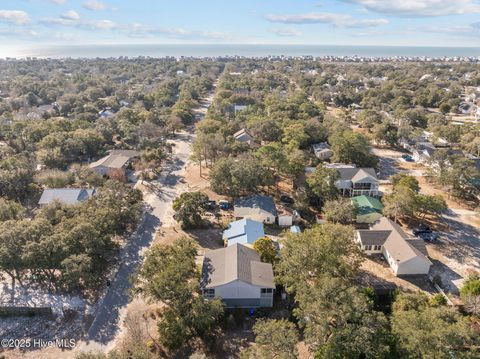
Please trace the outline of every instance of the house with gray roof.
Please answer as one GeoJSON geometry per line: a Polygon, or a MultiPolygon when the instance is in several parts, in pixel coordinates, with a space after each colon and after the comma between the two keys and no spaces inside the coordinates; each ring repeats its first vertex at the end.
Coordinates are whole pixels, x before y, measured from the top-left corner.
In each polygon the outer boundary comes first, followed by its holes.
{"type": "Polygon", "coordinates": [[[223,233],[223,239],[226,245],[229,246],[239,243],[245,245],[252,245],[260,238],[265,237],[264,227],[263,223],[246,218],[236,221],[230,223],[228,227],[223,233]]]}
{"type": "Polygon", "coordinates": [[[95,189],[75,188],[56,188],[54,189],[46,189],[44,190],[38,203],[41,206],[47,205],[55,201],[57,201],[69,205],[74,205],[79,203],[88,199],[95,194],[95,189]]]}
{"type": "Polygon", "coordinates": [[[234,133],[233,137],[236,141],[248,144],[251,147],[259,147],[258,143],[256,143],[253,137],[248,131],[248,130],[244,128],[234,133]]]}
{"type": "Polygon", "coordinates": [[[255,195],[247,197],[239,198],[234,201],[234,217],[238,219],[247,218],[264,223],[271,224],[275,223],[278,213],[273,198],[271,197],[260,195],[255,195]]]}
{"type": "Polygon", "coordinates": [[[431,265],[425,245],[424,241],[417,238],[412,238],[404,232],[402,228],[396,223],[385,217],[383,217],[371,226],[370,230],[357,230],[355,239],[361,248],[367,255],[376,254],[383,254],[396,276],[405,275],[413,275],[428,274],[431,265]]]}
{"type": "Polygon", "coordinates": [[[339,191],[345,196],[345,195],[353,197],[363,195],[377,197],[378,195],[379,182],[375,170],[372,168],[361,168],[353,167],[349,165],[335,167],[339,174],[339,178],[335,184],[339,191]]]}
{"type": "Polygon", "coordinates": [[[333,152],[330,148],[329,144],[326,142],[320,142],[322,143],[313,144],[312,147],[314,154],[317,158],[321,160],[325,160],[329,159],[333,156],[333,152]]]}
{"type": "Polygon", "coordinates": [[[227,308],[245,308],[272,307],[275,288],[273,269],[271,264],[261,262],[259,254],[254,250],[238,243],[231,246],[206,252],[203,262],[202,271],[202,277],[200,285],[203,296],[208,299],[219,298],[223,301],[227,308]]]}
{"type": "Polygon", "coordinates": [[[139,152],[132,150],[111,150],[108,155],[102,158],[97,161],[90,163],[89,167],[95,171],[98,174],[102,176],[107,176],[113,171],[117,170],[121,170],[125,171],[126,169],[133,159],[139,157],[139,152]]]}

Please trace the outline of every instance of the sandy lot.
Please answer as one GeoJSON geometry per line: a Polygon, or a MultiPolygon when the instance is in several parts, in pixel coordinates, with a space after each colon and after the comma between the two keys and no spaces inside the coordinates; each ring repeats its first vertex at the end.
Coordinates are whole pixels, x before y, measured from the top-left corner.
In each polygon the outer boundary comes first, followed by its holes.
{"type": "MultiPolygon", "coordinates": [[[[416,163],[406,162],[401,159],[402,152],[390,149],[374,148],[374,152],[380,159],[380,178],[384,180],[393,174],[403,172],[416,177],[421,187],[421,193],[442,195],[448,204],[449,209],[435,224],[435,229],[439,231],[440,239],[435,243],[427,244],[427,249],[433,264],[431,271],[432,276],[439,275],[442,279],[442,285],[448,291],[455,294],[461,286],[464,278],[470,270],[480,270],[480,214],[476,212],[467,204],[451,196],[440,188],[427,181],[423,174],[426,168],[422,165],[416,163]]],[[[381,187],[382,192],[388,193],[392,186],[385,182],[381,187]]]]}

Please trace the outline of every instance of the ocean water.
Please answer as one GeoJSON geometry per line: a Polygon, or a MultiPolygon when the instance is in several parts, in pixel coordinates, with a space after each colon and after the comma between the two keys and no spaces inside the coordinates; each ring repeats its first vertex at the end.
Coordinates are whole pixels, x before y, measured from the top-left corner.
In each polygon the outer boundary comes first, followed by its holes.
{"type": "Polygon", "coordinates": [[[103,58],[118,57],[122,56],[135,57],[141,56],[160,57],[172,56],[177,57],[183,56],[202,57],[235,56],[255,57],[276,56],[349,56],[370,57],[393,57],[397,56],[418,57],[452,57],[456,56],[467,57],[480,57],[480,48],[464,47],[415,47],[393,46],[345,46],[323,45],[214,45],[179,45],[89,45],[45,47],[18,49],[10,54],[4,54],[0,56],[22,57],[57,58],[94,58],[98,57],[103,58]]]}

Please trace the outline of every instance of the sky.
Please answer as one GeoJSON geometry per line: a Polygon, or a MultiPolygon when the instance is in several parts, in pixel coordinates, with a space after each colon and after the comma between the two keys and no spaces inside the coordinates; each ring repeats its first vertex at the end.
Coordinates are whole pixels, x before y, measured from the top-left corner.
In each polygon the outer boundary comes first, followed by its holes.
{"type": "Polygon", "coordinates": [[[480,0],[239,0],[235,1],[219,0],[0,0],[0,53],[16,48],[64,45],[113,44],[276,44],[343,45],[439,46],[459,46],[480,47],[480,0]]]}

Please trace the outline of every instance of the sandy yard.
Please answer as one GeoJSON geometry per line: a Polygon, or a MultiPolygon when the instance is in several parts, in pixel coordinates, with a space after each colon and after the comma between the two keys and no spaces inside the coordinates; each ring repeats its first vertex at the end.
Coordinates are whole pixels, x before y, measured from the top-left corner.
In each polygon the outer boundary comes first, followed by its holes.
{"type": "Polygon", "coordinates": [[[415,292],[421,290],[430,293],[436,293],[435,289],[425,276],[420,276],[402,277],[402,278],[395,276],[393,272],[382,255],[373,255],[364,260],[361,266],[361,282],[367,284],[378,284],[382,283],[395,284],[400,289],[405,292],[415,292]]]}
{"type": "MultiPolygon", "coordinates": [[[[471,269],[480,271],[480,215],[472,206],[453,197],[427,180],[423,175],[426,167],[420,164],[405,161],[400,157],[405,153],[394,150],[375,147],[374,152],[380,159],[380,178],[385,179],[394,173],[404,172],[416,177],[421,187],[421,193],[442,195],[446,201],[449,208],[432,226],[440,233],[440,239],[434,243],[427,244],[427,249],[433,264],[431,271],[432,276],[440,276],[442,280],[442,286],[451,293],[457,293],[465,277],[471,269]]],[[[391,185],[383,183],[380,189],[385,193],[391,192],[391,185]]]]}

